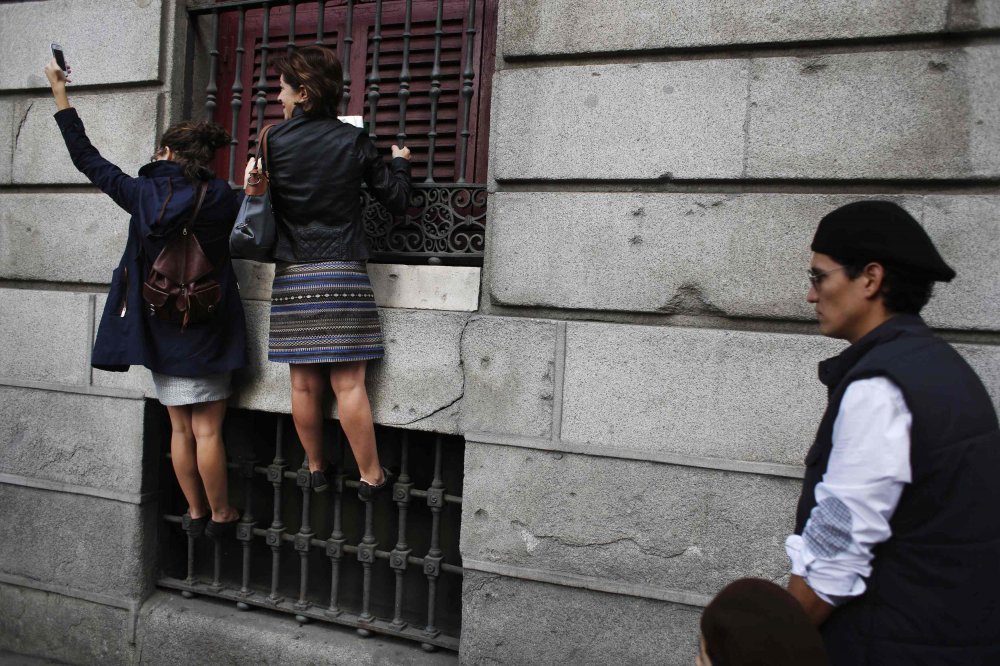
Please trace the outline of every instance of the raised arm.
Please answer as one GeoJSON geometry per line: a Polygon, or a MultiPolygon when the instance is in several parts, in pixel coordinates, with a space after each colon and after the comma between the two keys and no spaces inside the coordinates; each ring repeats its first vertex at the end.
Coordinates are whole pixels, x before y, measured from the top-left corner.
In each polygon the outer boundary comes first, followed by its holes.
{"type": "Polygon", "coordinates": [[[408,148],[400,148],[393,146],[393,158],[391,164],[387,167],[376,148],[367,135],[361,134],[358,139],[356,148],[364,166],[364,178],[371,193],[393,214],[401,214],[405,212],[408,203],[411,186],[410,179],[410,152],[408,148]]]}
{"type": "Polygon", "coordinates": [[[87,137],[83,124],[76,111],[69,102],[66,90],[67,76],[58,66],[53,58],[45,68],[45,74],[49,81],[58,111],[54,116],[58,124],[74,165],[80,171],[93,183],[112,198],[117,204],[129,212],[133,210],[138,194],[138,180],[123,173],[120,168],[103,158],[87,137]]]}

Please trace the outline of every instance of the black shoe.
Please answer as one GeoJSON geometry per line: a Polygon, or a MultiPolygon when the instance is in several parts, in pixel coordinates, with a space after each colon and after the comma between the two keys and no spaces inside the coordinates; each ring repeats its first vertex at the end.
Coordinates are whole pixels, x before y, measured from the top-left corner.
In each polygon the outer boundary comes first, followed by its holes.
{"type": "Polygon", "coordinates": [[[330,465],[324,470],[311,472],[311,486],[314,491],[318,493],[326,492],[329,488],[330,482],[334,474],[334,467],[330,465]]]}
{"type": "Polygon", "coordinates": [[[383,475],[383,479],[381,483],[377,485],[372,485],[362,479],[359,484],[358,489],[358,496],[361,501],[370,501],[379,493],[390,486],[393,478],[393,474],[387,467],[382,467],[383,475]]]}
{"type": "Polygon", "coordinates": [[[223,522],[219,522],[209,519],[204,531],[204,535],[212,539],[217,539],[234,529],[237,524],[241,519],[240,514],[236,518],[230,521],[223,522]]]}
{"type": "Polygon", "coordinates": [[[182,528],[191,536],[197,538],[204,534],[209,518],[209,514],[196,519],[191,517],[187,511],[182,518],[182,528]]]}

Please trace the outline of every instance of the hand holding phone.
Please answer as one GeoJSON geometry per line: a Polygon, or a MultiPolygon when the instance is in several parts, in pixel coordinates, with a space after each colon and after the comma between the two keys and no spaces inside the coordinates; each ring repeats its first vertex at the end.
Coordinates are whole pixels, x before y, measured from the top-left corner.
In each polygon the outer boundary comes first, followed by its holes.
{"type": "Polygon", "coordinates": [[[55,43],[51,43],[51,50],[52,54],[55,59],[58,66],[64,72],[68,72],[63,50],[59,44],[55,43]]]}

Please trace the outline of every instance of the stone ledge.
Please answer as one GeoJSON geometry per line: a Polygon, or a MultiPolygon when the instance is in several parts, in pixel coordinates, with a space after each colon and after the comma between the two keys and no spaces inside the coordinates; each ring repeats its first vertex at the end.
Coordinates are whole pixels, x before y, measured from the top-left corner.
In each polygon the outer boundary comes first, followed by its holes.
{"type": "MultiPolygon", "coordinates": [[[[158,91],[118,91],[114,95],[82,94],[74,95],[71,101],[85,124],[89,138],[104,157],[130,175],[135,176],[141,166],[147,163],[155,148],[158,91]],[[129,132],[120,131],[128,126],[129,132]]],[[[20,99],[15,105],[14,121],[19,127],[13,149],[13,184],[89,184],[88,179],[74,167],[56,122],[52,116],[56,109],[49,97],[20,99]]]]}
{"type": "MultiPolygon", "coordinates": [[[[382,308],[472,312],[478,308],[481,269],[476,267],[452,266],[434,266],[368,263],[368,273],[374,290],[376,303],[382,308]]],[[[271,287],[275,265],[245,260],[235,260],[234,264],[239,280],[242,297],[246,300],[270,301],[271,287]]]]}
{"type": "Polygon", "coordinates": [[[138,645],[143,664],[150,666],[186,666],[190,664],[223,663],[281,666],[285,664],[324,664],[350,666],[361,664],[390,664],[405,666],[457,664],[458,657],[450,652],[425,653],[415,644],[377,637],[360,639],[353,630],[318,624],[298,625],[291,616],[256,609],[248,612],[239,611],[229,604],[199,599],[188,599],[162,592],[153,595],[141,611],[138,645]]]}
{"type": "Polygon", "coordinates": [[[0,540],[0,573],[80,591],[133,600],[144,598],[149,591],[155,556],[152,551],[157,519],[151,505],[141,506],[96,498],[0,484],[0,521],[5,525],[4,538],[0,540]]]}
{"type": "Polygon", "coordinates": [[[992,111],[1000,105],[1000,83],[994,75],[1000,47],[987,45],[963,48],[835,54],[813,57],[771,57],[520,68],[498,71],[494,83],[494,125],[491,135],[491,170],[497,182],[523,180],[820,179],[994,179],[1000,176],[1000,118],[992,111]]]}
{"type": "Polygon", "coordinates": [[[89,385],[90,367],[90,319],[93,307],[92,294],[21,289],[0,289],[0,312],[5,313],[0,319],[0,338],[6,342],[0,357],[0,376],[16,380],[40,381],[64,384],[89,385]]]}
{"type": "Polygon", "coordinates": [[[845,346],[838,341],[816,336],[677,327],[636,326],[611,324],[572,323],[568,324],[562,438],[569,441],[647,451],[658,451],[741,461],[800,465],[825,406],[825,388],[815,379],[816,363],[839,352],[845,346]]]}
{"type": "Polygon", "coordinates": [[[491,233],[486,288],[491,302],[498,305],[770,319],[815,320],[814,307],[806,302],[809,245],[819,220],[835,207],[865,198],[893,199],[921,220],[942,253],[959,274],[951,284],[940,284],[924,315],[932,326],[951,329],[1000,330],[1000,283],[994,278],[995,248],[1000,246],[1000,197],[991,195],[865,196],[806,194],[728,194],[499,192],[492,195],[491,233]]]}
{"type": "Polygon", "coordinates": [[[57,38],[73,71],[73,84],[77,86],[142,82],[159,80],[160,34],[163,11],[161,0],[104,0],[88,3],[59,0],[55,2],[5,4],[0,11],[0,90],[14,90],[31,88],[48,88],[42,68],[51,57],[48,38],[39,33],[57,38]]]}
{"type": "Polygon", "coordinates": [[[747,161],[744,175],[749,178],[834,179],[938,179],[993,178],[1000,176],[1000,118],[994,111],[1000,104],[1000,81],[995,75],[1000,58],[1000,47],[991,45],[954,49],[879,52],[791,58],[762,58],[753,60],[747,123],[747,161]]]}
{"type": "Polygon", "coordinates": [[[485,430],[490,432],[538,437],[546,437],[551,434],[555,381],[557,323],[548,320],[492,317],[475,317],[469,323],[462,340],[462,368],[466,384],[461,417],[462,430],[485,430]]]}
{"type": "Polygon", "coordinates": [[[13,144],[15,135],[14,122],[14,105],[12,100],[0,99],[0,184],[10,184],[12,177],[13,144]]]}
{"type": "Polygon", "coordinates": [[[555,67],[497,71],[494,81],[490,158],[493,177],[500,181],[511,179],[607,179],[738,178],[743,171],[744,131],[749,63],[745,60],[703,60],[699,61],[555,67]]]}
{"type": "Polygon", "coordinates": [[[0,472],[78,486],[110,491],[120,496],[138,497],[142,490],[143,466],[144,405],[139,401],[0,387],[0,472]]]}
{"type": "Polygon", "coordinates": [[[627,589],[644,586],[671,594],[667,601],[704,601],[735,577],[749,576],[776,579],[787,573],[788,561],[781,544],[793,527],[793,514],[802,483],[798,480],[588,456],[497,447],[467,440],[461,545],[463,560],[560,574],[627,589]],[[740,549],[731,548],[733,543],[744,544],[740,549]]]}
{"type": "Polygon", "coordinates": [[[128,232],[129,215],[101,192],[89,193],[0,194],[0,278],[54,282],[108,284],[124,248],[128,232]]]}
{"type": "MultiPolygon", "coordinates": [[[[86,663],[113,666],[130,666],[134,663],[135,649],[127,640],[132,633],[129,611],[58,594],[8,584],[0,583],[0,647],[24,654],[40,655],[74,664],[86,663]]],[[[7,663],[1,654],[0,662],[7,663]]]]}
{"type": "MultiPolygon", "coordinates": [[[[367,377],[368,390],[376,423],[447,433],[458,433],[458,413],[465,388],[460,359],[461,338],[469,315],[464,313],[387,309],[379,309],[386,346],[386,359],[369,363],[367,377]]],[[[291,411],[287,365],[267,361],[267,346],[269,322],[269,303],[247,301],[245,305],[247,317],[250,366],[240,375],[233,406],[282,413],[291,411]]]]}
{"type": "Polygon", "coordinates": [[[520,666],[527,664],[573,664],[579,666],[606,666],[610,664],[647,664],[687,666],[694,663],[698,642],[698,626],[701,610],[687,606],[563,587],[468,571],[463,580],[463,625],[460,652],[462,663],[472,665],[487,663],[520,666]]]}
{"type": "Polygon", "coordinates": [[[791,0],[684,0],[670,3],[670,11],[665,11],[661,0],[625,0],[592,4],[563,0],[515,0],[503,4],[503,18],[500,23],[504,58],[553,56],[679,48],[741,46],[749,44],[848,39],[906,35],[920,35],[957,30],[977,30],[1000,26],[1000,12],[994,2],[985,7],[955,8],[945,0],[863,0],[802,3],[791,0]]]}

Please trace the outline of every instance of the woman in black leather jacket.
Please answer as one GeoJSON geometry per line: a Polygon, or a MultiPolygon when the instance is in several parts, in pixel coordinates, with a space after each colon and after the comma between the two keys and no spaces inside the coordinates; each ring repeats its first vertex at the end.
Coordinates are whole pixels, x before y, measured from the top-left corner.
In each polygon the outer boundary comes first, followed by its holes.
{"type": "Polygon", "coordinates": [[[336,113],[343,91],[342,66],[331,49],[310,45],[274,62],[281,76],[279,97],[286,119],[267,134],[267,165],[273,204],[279,220],[275,278],[273,282],[268,359],[289,364],[293,421],[308,458],[312,487],[319,492],[327,490],[330,475],[322,446],[322,401],[327,381],[335,392],[340,420],[361,472],[359,495],[365,501],[389,484],[391,473],[380,464],[365,381],[366,361],[384,356],[381,327],[366,267],[368,253],[362,221],[361,186],[366,184],[369,192],[395,214],[404,213],[410,192],[409,149],[392,146],[393,160],[388,168],[364,130],[339,121],[336,113]]]}

